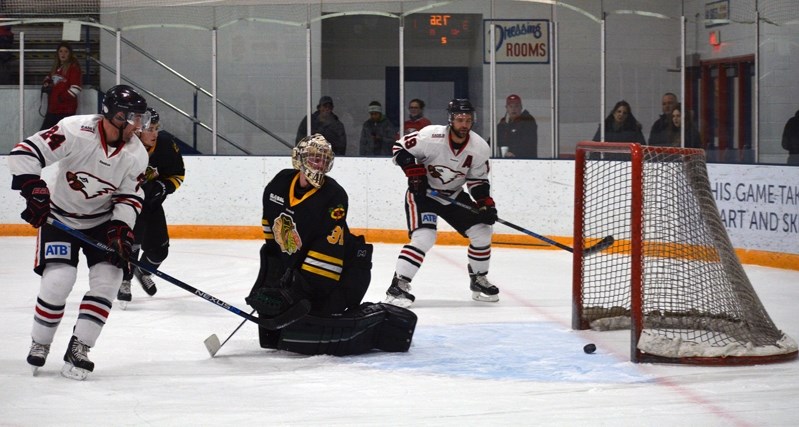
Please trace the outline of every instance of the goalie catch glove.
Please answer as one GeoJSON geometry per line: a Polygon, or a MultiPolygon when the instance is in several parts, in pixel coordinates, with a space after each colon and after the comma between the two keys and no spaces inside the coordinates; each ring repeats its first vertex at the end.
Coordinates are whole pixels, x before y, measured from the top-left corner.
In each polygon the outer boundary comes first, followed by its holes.
{"type": "Polygon", "coordinates": [[[412,163],[402,167],[405,174],[408,179],[408,187],[410,192],[416,196],[424,196],[428,187],[425,166],[421,164],[412,163]]]}
{"type": "Polygon", "coordinates": [[[115,251],[107,253],[106,260],[113,265],[119,268],[125,268],[132,252],[132,247],[135,239],[132,231],[128,225],[122,221],[116,220],[111,220],[106,231],[107,239],[107,245],[115,251]]]}
{"type": "Polygon", "coordinates": [[[300,275],[293,269],[287,269],[277,287],[273,287],[265,286],[252,289],[249,296],[245,298],[245,302],[258,312],[260,317],[271,318],[278,316],[305,300],[305,297],[294,279],[300,275]]]}
{"type": "Polygon", "coordinates": [[[26,208],[21,214],[21,218],[32,225],[35,228],[39,228],[45,223],[50,212],[50,193],[48,188],[46,182],[37,177],[35,179],[29,180],[22,185],[20,193],[26,200],[26,208]]]}
{"type": "Polygon", "coordinates": [[[490,196],[486,196],[488,197],[481,198],[476,201],[478,208],[478,215],[481,223],[488,224],[490,225],[495,223],[498,218],[497,209],[496,209],[494,200],[490,196]]]}

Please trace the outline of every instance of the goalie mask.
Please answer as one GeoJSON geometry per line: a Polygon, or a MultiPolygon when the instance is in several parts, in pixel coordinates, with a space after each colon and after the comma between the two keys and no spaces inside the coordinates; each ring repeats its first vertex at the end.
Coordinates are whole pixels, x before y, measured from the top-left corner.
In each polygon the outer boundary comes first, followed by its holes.
{"type": "Polygon", "coordinates": [[[292,151],[292,164],[294,168],[302,172],[306,178],[314,187],[319,188],[323,184],[325,175],[332,169],[334,159],[334,155],[331,144],[320,134],[314,134],[301,139],[292,151]]]}

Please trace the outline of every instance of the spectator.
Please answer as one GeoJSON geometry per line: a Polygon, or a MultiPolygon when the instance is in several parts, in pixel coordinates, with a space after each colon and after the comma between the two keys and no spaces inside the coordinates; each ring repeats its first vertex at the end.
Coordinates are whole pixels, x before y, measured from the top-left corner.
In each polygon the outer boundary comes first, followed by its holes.
{"type": "Polygon", "coordinates": [[[497,126],[497,136],[498,144],[502,150],[502,157],[511,158],[524,158],[531,159],[537,157],[537,124],[535,119],[528,111],[523,109],[521,98],[518,95],[512,94],[506,98],[506,115],[500,121],[497,126]]]}
{"type": "Polygon", "coordinates": [[[784,128],[782,138],[782,147],[788,151],[789,153],[787,164],[790,165],[799,165],[799,111],[797,111],[794,116],[789,119],[784,128]]]}
{"type": "MultiPolygon", "coordinates": [[[[344,125],[333,112],[334,105],[333,100],[330,96],[322,96],[317,106],[317,111],[311,115],[311,134],[320,133],[331,144],[336,155],[345,155],[347,147],[347,139],[344,125]]],[[[295,142],[298,142],[307,136],[307,116],[302,119],[298,129],[295,142]]]]}
{"type": "Polygon", "coordinates": [[[64,118],[76,114],[78,106],[78,96],[82,90],[81,86],[82,72],[77,60],[69,43],[64,41],[58,45],[52,69],[42,84],[42,91],[48,94],[48,105],[47,112],[40,130],[48,129],[64,118]]]}
{"type": "MultiPolygon", "coordinates": [[[[611,142],[632,142],[645,144],[645,140],[641,130],[642,126],[635,118],[628,103],[623,100],[616,103],[612,111],[605,119],[605,136],[604,141],[611,142]]],[[[600,136],[601,128],[599,128],[593,138],[593,141],[600,141],[600,136]]]]}
{"type": "MultiPolygon", "coordinates": [[[[131,258],[156,270],[168,256],[169,248],[169,237],[163,202],[182,185],[185,174],[183,158],[173,137],[159,134],[160,124],[160,117],[156,110],[148,107],[146,111],[150,112],[149,125],[136,133],[148,154],[148,164],[141,187],[144,192],[144,202],[134,228],[135,241],[131,258]]],[[[125,266],[123,280],[117,295],[120,305],[124,310],[131,299],[131,279],[135,276],[146,293],[151,296],[158,292],[150,272],[137,267],[125,266]]]]}
{"type": "Polygon", "coordinates": [[[369,118],[363,124],[360,139],[360,154],[363,156],[390,156],[395,138],[396,134],[396,130],[389,120],[383,114],[382,105],[377,101],[371,101],[368,107],[369,118]]]}
{"type": "Polygon", "coordinates": [[[409,103],[409,119],[404,122],[403,131],[405,135],[418,131],[428,125],[432,124],[430,120],[424,116],[424,112],[425,102],[417,98],[413,98],[409,103]]]}
{"type": "Polygon", "coordinates": [[[649,145],[662,146],[670,145],[668,140],[672,123],[672,112],[678,103],[677,95],[667,91],[662,98],[662,113],[656,121],[654,122],[650,131],[649,141],[649,145]]]}
{"type": "Polygon", "coordinates": [[[681,109],[681,105],[678,103],[672,111],[672,125],[669,130],[670,134],[668,140],[670,145],[674,147],[681,147],[681,135],[683,124],[685,129],[685,148],[702,148],[700,136],[698,129],[688,113],[683,120],[681,109]]]}

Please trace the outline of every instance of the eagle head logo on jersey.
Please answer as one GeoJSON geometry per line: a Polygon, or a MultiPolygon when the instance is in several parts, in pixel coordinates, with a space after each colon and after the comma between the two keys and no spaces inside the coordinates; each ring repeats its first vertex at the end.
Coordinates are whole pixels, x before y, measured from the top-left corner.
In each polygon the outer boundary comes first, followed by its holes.
{"type": "Polygon", "coordinates": [[[300,250],[302,246],[302,242],[299,234],[296,230],[296,225],[291,217],[282,212],[279,217],[275,219],[272,229],[275,240],[280,247],[281,251],[290,255],[300,250]]]}
{"type": "Polygon", "coordinates": [[[92,175],[86,172],[75,172],[67,171],[65,177],[71,189],[82,192],[87,199],[89,199],[113,192],[116,188],[115,186],[92,175]]]}
{"type": "Polygon", "coordinates": [[[452,170],[446,166],[440,165],[429,165],[428,170],[430,174],[433,178],[439,179],[443,184],[447,184],[459,177],[464,176],[463,172],[452,170]]]}

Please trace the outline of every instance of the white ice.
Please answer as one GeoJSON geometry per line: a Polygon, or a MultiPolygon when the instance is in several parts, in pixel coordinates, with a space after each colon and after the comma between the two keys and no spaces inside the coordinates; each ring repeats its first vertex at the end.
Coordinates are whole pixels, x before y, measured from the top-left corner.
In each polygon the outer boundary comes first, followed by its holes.
{"type": "MultiPolygon", "coordinates": [[[[799,362],[747,367],[710,367],[640,364],[629,362],[629,332],[571,331],[571,254],[561,251],[493,248],[490,278],[501,290],[499,303],[471,302],[463,246],[435,246],[413,283],[419,324],[409,353],[395,354],[376,352],[355,357],[303,356],[259,348],[256,326],[248,323],[211,359],[202,342],[213,333],[223,341],[243,319],[158,278],[158,294],[149,298],[135,282],[133,300],[125,312],[116,305],[90,357],[97,367],[84,383],[60,377],[63,356],[81,297],[87,288],[87,272],[82,264],[47,363],[34,378],[25,360],[39,279],[31,270],[35,239],[21,237],[0,237],[1,319],[3,344],[0,348],[0,425],[23,426],[56,425],[355,425],[594,425],[795,426],[799,421],[799,362]],[[582,347],[591,341],[597,345],[597,353],[585,355],[582,347]]],[[[173,240],[170,256],[160,270],[248,312],[244,299],[257,273],[259,241],[173,240]]],[[[796,340],[799,336],[796,308],[799,297],[799,272],[747,266],[747,273],[774,322],[796,340]]],[[[372,285],[364,300],[381,301],[392,274],[400,245],[378,244],[375,249],[372,285]]]]}

